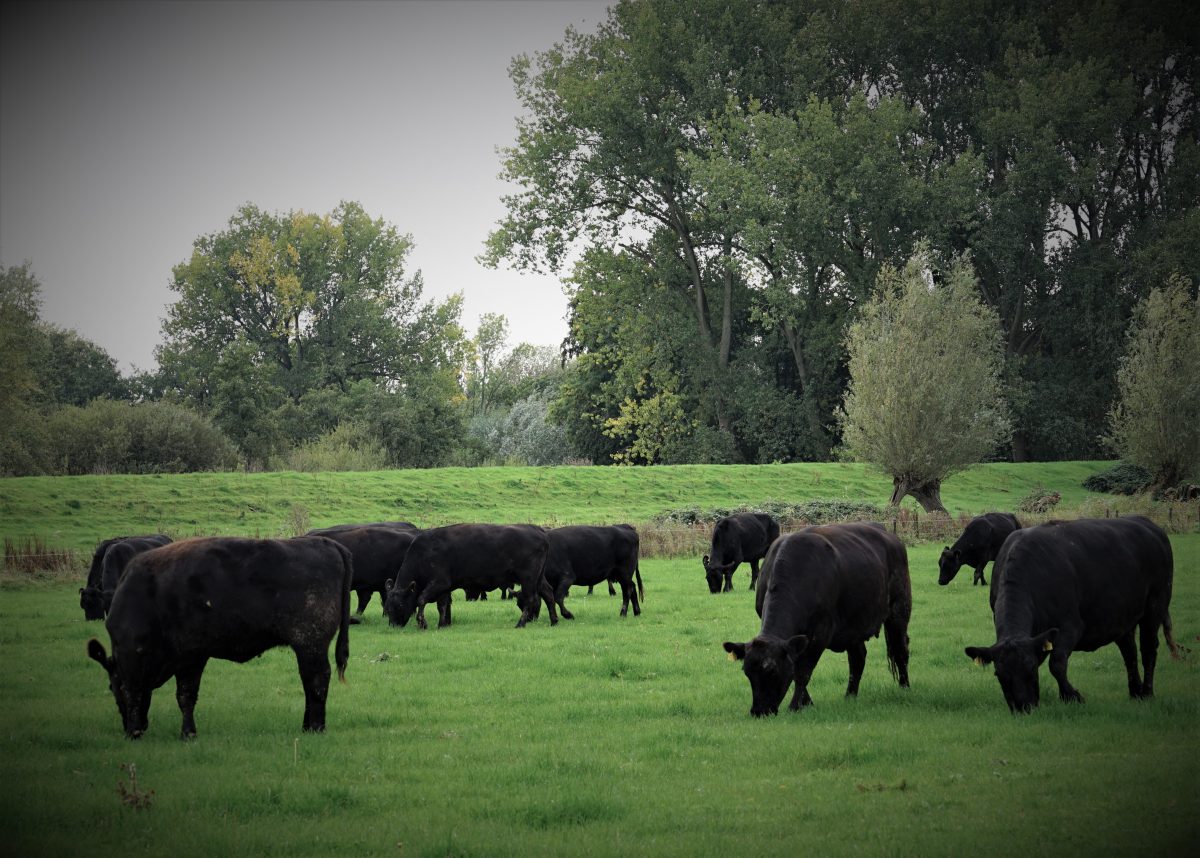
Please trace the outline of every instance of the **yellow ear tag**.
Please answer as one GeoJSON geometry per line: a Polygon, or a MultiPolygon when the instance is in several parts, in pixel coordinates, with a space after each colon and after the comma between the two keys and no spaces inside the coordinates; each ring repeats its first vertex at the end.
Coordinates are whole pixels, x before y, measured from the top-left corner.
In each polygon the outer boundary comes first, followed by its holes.
{"type": "Polygon", "coordinates": [[[1044,642],[1043,649],[1044,651],[1048,652],[1053,650],[1053,645],[1051,641],[1048,640],[1044,642]]]}
{"type": "Polygon", "coordinates": [[[974,660],[976,665],[981,667],[985,665],[983,658],[977,655],[974,660]]]}
{"type": "Polygon", "coordinates": [[[730,652],[726,655],[728,655],[728,660],[732,661],[736,661],[736,658],[733,652],[730,652]]]}

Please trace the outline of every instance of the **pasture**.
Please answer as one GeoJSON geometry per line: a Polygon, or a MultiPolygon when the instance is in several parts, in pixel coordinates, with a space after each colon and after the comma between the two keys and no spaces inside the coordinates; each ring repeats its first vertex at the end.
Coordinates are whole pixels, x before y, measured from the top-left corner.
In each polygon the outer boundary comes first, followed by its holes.
{"type": "MultiPolygon", "coordinates": [[[[759,628],[745,566],[737,571],[732,594],[709,595],[698,557],[643,559],[646,599],[642,616],[619,618],[619,599],[577,588],[567,602],[578,618],[551,628],[545,616],[519,631],[513,602],[466,603],[456,592],[454,626],[443,630],[389,629],[374,600],[363,625],[352,628],[348,684],[330,686],[327,734],[301,734],[303,696],[291,651],[275,650],[243,666],[213,660],[205,674],[196,713],[199,737],[182,743],[172,681],[155,693],[147,736],[126,741],[103,671],[83,654],[89,636],[108,642],[102,624],[84,622],[76,593],[81,578],[5,586],[0,596],[0,816],[5,854],[20,855],[588,855],[961,855],[1190,853],[1200,831],[1200,534],[1175,535],[1174,634],[1194,651],[1184,662],[1160,654],[1155,700],[1130,702],[1116,646],[1072,657],[1072,680],[1088,699],[1084,706],[1061,705],[1043,666],[1043,705],[1027,718],[1010,716],[992,672],[967,660],[961,648],[994,640],[985,588],[971,587],[968,569],[946,588],[936,586],[938,543],[909,546],[914,598],[910,691],[898,689],[887,671],[882,639],[871,641],[859,699],[845,700],[845,656],[826,654],[812,678],[813,709],[760,720],[749,718],[750,687],[720,643],[751,638],[759,628]]],[[[558,522],[640,517],[583,503],[557,506],[558,522]]],[[[119,531],[159,528],[163,520],[137,520],[139,527],[102,525],[88,540],[119,531]]],[[[396,514],[431,524],[416,508],[372,508],[370,517],[396,514]]],[[[340,497],[313,507],[313,524],[323,524],[340,497]]],[[[80,497],[80,484],[63,478],[53,490],[80,497]]],[[[788,489],[715,501],[752,501],[784,495],[788,489]]],[[[479,520],[520,518],[459,511],[445,513],[479,520]]],[[[659,469],[604,470],[647,479],[659,469]]],[[[452,478],[428,471],[426,492],[452,478]]],[[[6,505],[24,487],[3,483],[6,505]]]]}

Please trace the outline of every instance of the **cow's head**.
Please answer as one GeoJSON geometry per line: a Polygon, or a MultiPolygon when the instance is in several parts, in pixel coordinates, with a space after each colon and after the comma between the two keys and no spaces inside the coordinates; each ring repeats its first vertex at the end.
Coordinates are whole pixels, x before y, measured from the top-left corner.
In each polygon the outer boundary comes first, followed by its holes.
{"type": "Polygon", "coordinates": [[[808,636],[798,635],[787,640],[770,637],[758,637],[746,643],[724,642],[724,649],[736,660],[743,662],[743,671],[751,684],[752,694],[752,705],[749,713],[755,717],[777,714],[779,706],[794,678],[796,661],[808,645],[808,636]]]}
{"type": "Polygon", "coordinates": [[[97,587],[88,586],[80,589],[80,605],[84,612],[87,621],[102,620],[104,616],[104,603],[102,591],[97,587]]]}
{"type": "Polygon", "coordinates": [[[384,604],[384,610],[390,625],[404,627],[415,612],[418,595],[416,581],[398,582],[388,579],[385,583],[386,598],[384,604]]]}
{"type": "Polygon", "coordinates": [[[114,645],[114,656],[109,657],[99,640],[93,638],[88,641],[87,652],[90,657],[104,667],[109,677],[109,686],[117,705],[127,737],[133,739],[140,738],[148,727],[148,714],[150,703],[150,694],[141,686],[145,683],[133,683],[128,675],[129,671],[122,671],[123,665],[119,666],[114,645]]]}
{"type": "Polygon", "coordinates": [[[725,574],[731,570],[734,564],[723,564],[713,561],[709,555],[704,555],[702,561],[705,571],[706,580],[711,593],[716,594],[721,593],[725,574]]]}
{"type": "Polygon", "coordinates": [[[946,585],[952,581],[962,565],[961,554],[959,550],[948,547],[944,547],[938,561],[939,569],[939,585],[946,585]]]}
{"type": "Polygon", "coordinates": [[[1039,668],[1052,650],[1059,629],[1051,629],[1035,637],[1009,638],[990,647],[967,647],[964,652],[979,665],[993,664],[996,676],[999,682],[1007,704],[1013,713],[1027,713],[1037,706],[1040,698],[1039,679],[1039,668]]]}

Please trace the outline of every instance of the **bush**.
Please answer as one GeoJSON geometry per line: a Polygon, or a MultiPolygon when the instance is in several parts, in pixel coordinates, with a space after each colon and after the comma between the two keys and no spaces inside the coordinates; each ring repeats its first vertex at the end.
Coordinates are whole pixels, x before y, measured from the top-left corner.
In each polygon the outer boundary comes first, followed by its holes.
{"type": "Polygon", "coordinates": [[[303,472],[340,471],[344,472],[381,470],[387,468],[387,452],[379,441],[374,438],[366,427],[356,423],[348,422],[339,424],[332,430],[313,441],[297,445],[283,457],[283,468],[303,472]]]}
{"type": "Polygon", "coordinates": [[[783,526],[801,526],[848,521],[883,520],[884,510],[873,504],[845,499],[815,499],[798,503],[766,501],[756,505],[743,505],[731,508],[718,507],[704,510],[694,507],[666,511],[652,518],[655,524],[695,525],[700,524],[711,525],[721,518],[740,513],[764,513],[771,516],[783,526]]]}
{"type": "Polygon", "coordinates": [[[1052,510],[1061,500],[1061,494],[1056,491],[1051,491],[1039,485],[1020,501],[1017,506],[1017,511],[1028,513],[1046,513],[1052,510]]]}
{"type": "Polygon", "coordinates": [[[41,471],[54,475],[72,475],[102,473],[181,473],[232,469],[236,464],[236,452],[231,442],[207,419],[181,405],[166,402],[130,403],[95,400],[84,407],[68,406],[49,411],[36,441],[41,471]]]}
{"type": "Polygon", "coordinates": [[[1090,491],[1113,494],[1132,495],[1138,493],[1147,487],[1151,480],[1152,476],[1149,470],[1138,465],[1123,462],[1113,467],[1089,477],[1082,482],[1082,487],[1090,491]]]}

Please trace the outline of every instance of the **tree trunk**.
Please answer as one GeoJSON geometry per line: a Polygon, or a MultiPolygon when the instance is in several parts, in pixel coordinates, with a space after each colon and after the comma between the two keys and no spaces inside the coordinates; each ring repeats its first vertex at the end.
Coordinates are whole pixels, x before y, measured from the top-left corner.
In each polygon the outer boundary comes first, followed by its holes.
{"type": "Polygon", "coordinates": [[[1024,432],[1017,430],[1013,432],[1011,441],[1012,449],[1012,462],[1025,462],[1029,461],[1029,457],[1027,440],[1024,432]]]}
{"type": "Polygon", "coordinates": [[[888,505],[898,506],[905,496],[912,496],[922,507],[927,512],[939,512],[948,514],[940,499],[940,479],[924,480],[896,476],[893,481],[894,489],[888,505]]]}

